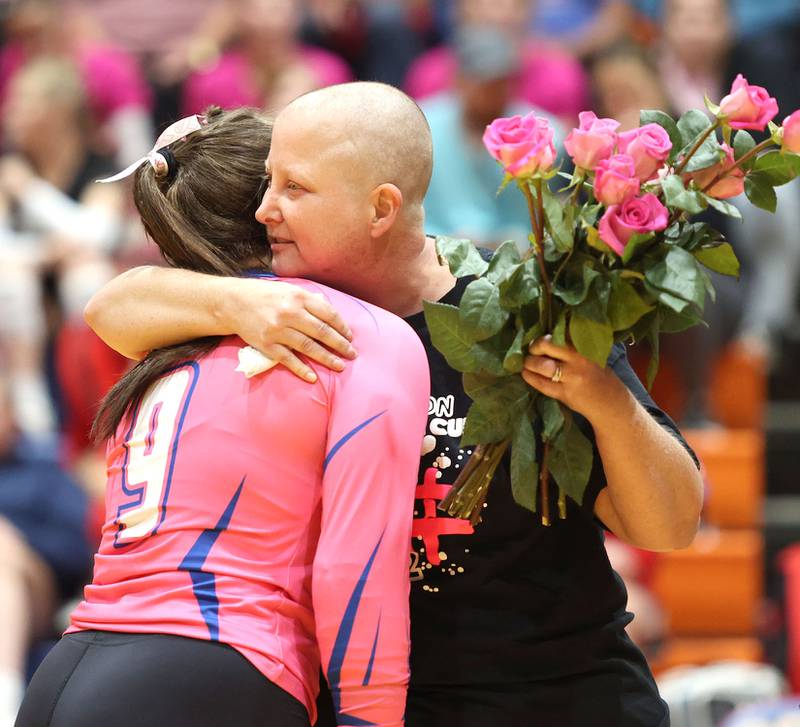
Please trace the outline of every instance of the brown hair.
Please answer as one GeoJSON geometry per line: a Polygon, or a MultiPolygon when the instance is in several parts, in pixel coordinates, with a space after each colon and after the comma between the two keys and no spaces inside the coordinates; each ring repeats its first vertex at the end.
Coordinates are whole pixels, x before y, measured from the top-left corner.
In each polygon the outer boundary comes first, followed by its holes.
{"type": "MultiPolygon", "coordinates": [[[[243,109],[227,112],[213,106],[205,114],[207,123],[199,130],[170,145],[170,174],[158,178],[152,164],[143,164],[136,173],[134,181],[134,201],[147,234],[158,246],[164,259],[170,266],[223,276],[240,275],[249,269],[269,267],[269,252],[265,229],[254,217],[260,200],[265,160],[269,151],[272,123],[255,110],[243,109]]],[[[212,336],[153,350],[117,382],[102,401],[92,428],[92,437],[97,441],[111,437],[127,411],[138,404],[153,381],[178,364],[207,354],[220,342],[221,336],[212,336]]]]}

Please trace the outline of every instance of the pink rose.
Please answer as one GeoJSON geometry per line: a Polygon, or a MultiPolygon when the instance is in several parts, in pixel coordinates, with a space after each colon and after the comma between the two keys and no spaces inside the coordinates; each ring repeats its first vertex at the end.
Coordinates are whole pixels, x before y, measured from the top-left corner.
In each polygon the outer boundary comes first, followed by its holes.
{"type": "Polygon", "coordinates": [[[778,113],[778,106],[775,98],[770,97],[766,89],[759,86],[750,86],[745,78],[739,73],[733,83],[729,94],[723,98],[720,104],[719,116],[723,118],[733,129],[752,129],[763,131],[766,126],[778,113]]]}
{"type": "Polygon", "coordinates": [[[666,208],[653,193],[648,193],[639,197],[631,198],[619,205],[614,205],[608,208],[602,218],[599,225],[599,235],[601,239],[621,257],[630,238],[635,234],[657,231],[665,229],[668,222],[668,212],[666,208]]]}
{"type": "Polygon", "coordinates": [[[613,119],[598,119],[592,111],[579,113],[580,126],[569,134],[564,142],[565,149],[571,157],[576,167],[587,169],[592,169],[601,161],[608,158],[613,152],[617,137],[616,131],[621,124],[613,119]]]}
{"type": "Polygon", "coordinates": [[[618,135],[618,149],[620,153],[627,154],[633,158],[637,176],[640,181],[647,181],[656,177],[658,169],[663,166],[673,146],[668,134],[659,124],[651,123],[618,135]]]}
{"type": "Polygon", "coordinates": [[[693,180],[698,189],[702,190],[720,174],[729,170],[705,193],[719,200],[737,196],[744,192],[744,184],[745,172],[739,167],[731,169],[735,163],[734,151],[726,144],[722,144],[725,154],[725,158],[715,165],[686,175],[693,180]]]}
{"type": "Polygon", "coordinates": [[[800,110],[797,110],[785,119],[783,123],[783,144],[782,148],[795,153],[800,154],[800,110]]]}
{"type": "Polygon", "coordinates": [[[607,206],[619,204],[632,197],[636,196],[640,190],[640,182],[635,173],[635,167],[633,158],[625,154],[618,154],[600,162],[595,169],[594,194],[597,200],[607,206]]]}
{"type": "Polygon", "coordinates": [[[489,152],[504,168],[506,172],[514,177],[529,176],[538,171],[545,171],[551,167],[556,157],[556,151],[553,142],[553,130],[547,120],[537,116],[532,112],[523,117],[498,118],[487,127],[483,137],[483,142],[489,152]]]}

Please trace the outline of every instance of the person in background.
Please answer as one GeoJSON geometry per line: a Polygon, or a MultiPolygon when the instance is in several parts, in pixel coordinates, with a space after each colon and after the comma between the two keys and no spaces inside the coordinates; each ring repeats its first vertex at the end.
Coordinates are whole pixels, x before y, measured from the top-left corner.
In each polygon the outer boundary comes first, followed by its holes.
{"type": "Polygon", "coordinates": [[[556,42],[581,60],[587,60],[615,44],[625,39],[630,29],[633,13],[629,0],[533,0],[533,10],[531,24],[531,30],[534,36],[556,42]]]}
{"type": "Polygon", "coordinates": [[[0,366],[0,616],[7,630],[0,642],[0,727],[11,727],[22,699],[27,671],[29,649],[38,640],[50,638],[54,635],[54,613],[64,601],[75,597],[91,572],[91,543],[87,535],[88,497],[69,475],[44,451],[22,433],[17,424],[11,397],[11,380],[6,369],[0,366]]]}
{"type": "Polygon", "coordinates": [[[0,106],[4,106],[14,78],[28,62],[42,56],[57,56],[74,62],[78,68],[85,88],[89,115],[86,120],[96,146],[106,154],[114,156],[119,166],[125,166],[146,152],[152,137],[151,108],[151,93],[135,59],[108,41],[93,36],[82,14],[58,0],[14,0],[5,19],[5,43],[0,52],[0,106]]]}
{"type": "Polygon", "coordinates": [[[426,98],[420,105],[430,124],[434,150],[434,167],[430,185],[425,199],[426,227],[430,234],[448,234],[471,239],[481,246],[495,247],[506,239],[514,239],[522,251],[528,246],[530,220],[525,199],[512,188],[497,193],[503,179],[503,171],[482,145],[482,136],[486,128],[496,117],[527,114],[533,108],[514,97],[515,79],[521,65],[517,48],[500,29],[466,25],[458,29],[451,43],[459,64],[454,89],[426,98]]]}
{"type": "Polygon", "coordinates": [[[181,106],[183,114],[197,113],[211,103],[226,108],[249,106],[276,112],[298,95],[313,89],[350,80],[352,76],[345,62],[333,53],[302,44],[298,38],[303,13],[300,0],[229,0],[230,25],[236,32],[231,48],[220,55],[214,64],[189,76],[184,84],[181,106]]]}
{"type": "MultiPolygon", "coordinates": [[[[88,35],[100,43],[113,43],[136,59],[151,88],[153,97],[152,114],[155,128],[162,129],[179,115],[180,84],[191,72],[202,69],[216,62],[223,48],[233,34],[232,19],[227,7],[227,0],[171,0],[167,3],[159,0],[61,0],[72,17],[80,17],[81,25],[88,35]]],[[[153,134],[148,134],[143,148],[148,149],[153,134]]]]}
{"type": "Polygon", "coordinates": [[[49,334],[42,298],[42,279],[53,280],[50,298],[61,316],[78,316],[92,293],[115,273],[108,259],[119,237],[124,201],[120,190],[92,184],[95,179],[110,172],[111,161],[93,151],[90,141],[88,96],[77,67],[63,58],[40,58],[29,63],[14,75],[7,92],[1,121],[8,152],[0,160],[0,346],[6,348],[18,421],[28,434],[48,435],[56,426],[54,410],[45,380],[45,344],[49,334]]]}
{"type": "Polygon", "coordinates": [[[305,43],[325,49],[343,58],[349,64],[353,78],[378,81],[400,86],[411,63],[424,49],[429,29],[425,18],[421,18],[413,4],[403,0],[312,0],[306,4],[306,10],[300,36],[305,43]]]}
{"type": "Polygon", "coordinates": [[[645,109],[660,109],[668,111],[671,106],[664,90],[660,74],[653,59],[640,47],[631,43],[620,43],[597,55],[591,63],[591,73],[593,93],[593,106],[598,116],[616,119],[621,125],[620,129],[625,131],[638,127],[640,123],[640,110],[645,109]]]}
{"type": "MultiPolygon", "coordinates": [[[[742,72],[751,83],[769,88],[771,95],[775,96],[781,108],[794,109],[800,106],[800,90],[794,80],[800,68],[800,45],[797,41],[800,34],[800,5],[794,0],[726,0],[724,12],[730,16],[730,22],[721,18],[723,23],[732,22],[735,44],[736,70],[742,72]],[[782,69],[778,74],[774,69],[782,69]]],[[[668,0],[630,0],[638,9],[658,22],[663,21],[669,4],[668,0]]]]}
{"type": "MultiPolygon", "coordinates": [[[[520,66],[514,82],[514,97],[571,123],[586,106],[589,90],[587,76],[579,61],[555,44],[534,40],[527,32],[530,9],[529,0],[456,0],[453,34],[462,26],[493,27],[506,34],[520,56],[520,66]]],[[[411,65],[402,88],[416,100],[421,101],[434,94],[453,89],[458,73],[458,60],[452,44],[446,43],[424,53],[411,65]]]]}
{"type": "MultiPolygon", "coordinates": [[[[136,171],[133,196],[145,228],[170,265],[218,275],[239,275],[272,293],[297,286],[314,310],[333,305],[342,313],[360,354],[333,370],[318,370],[310,386],[233,337],[208,337],[152,351],[116,384],[103,401],[95,423],[97,437],[109,439],[106,517],[92,581],[71,616],[69,629],[35,673],[19,714],[16,727],[39,727],[43,724],[89,727],[159,725],[203,727],[273,725],[307,727],[314,722],[320,665],[324,667],[342,725],[363,724],[398,727],[403,719],[408,678],[408,554],[416,467],[428,404],[429,374],[422,345],[409,327],[394,315],[315,282],[278,279],[268,271],[269,250],[263,228],[254,217],[273,125],[256,111],[211,109],[171,125],[136,171]]],[[[387,183],[376,190],[376,231],[388,224],[380,199],[401,193],[387,183]]],[[[360,170],[339,166],[338,179],[348,185],[360,170]]]]}
{"type": "MultiPolygon", "coordinates": [[[[775,188],[779,203],[777,212],[772,214],[742,202],[743,223],[727,223],[728,237],[745,264],[746,296],[737,291],[725,295],[730,283],[722,283],[721,300],[710,309],[717,312],[717,331],[722,337],[715,348],[731,338],[768,367],[774,362],[778,341],[797,315],[796,298],[800,281],[800,246],[796,233],[800,220],[800,190],[795,183],[775,188]]],[[[679,115],[692,107],[704,108],[703,97],[722,98],[738,73],[746,73],[749,65],[736,34],[735,4],[724,0],[666,0],[663,5],[663,36],[657,51],[661,78],[673,111],[679,115]],[[704,44],[702,52],[698,51],[697,42],[704,44]]],[[[773,77],[764,79],[772,94],[773,77]]],[[[775,76],[793,76],[787,67],[787,73],[775,76]]],[[[759,83],[755,78],[747,78],[752,83],[759,83]]]]}

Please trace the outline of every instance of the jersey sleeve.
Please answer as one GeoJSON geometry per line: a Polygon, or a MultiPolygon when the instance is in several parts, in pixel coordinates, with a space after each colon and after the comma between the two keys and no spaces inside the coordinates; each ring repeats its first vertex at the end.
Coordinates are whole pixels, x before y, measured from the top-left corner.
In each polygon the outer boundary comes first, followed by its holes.
{"type": "Polygon", "coordinates": [[[338,725],[375,725],[397,727],[403,725],[409,670],[409,561],[414,492],[429,395],[429,373],[422,343],[406,324],[397,319],[388,336],[362,336],[354,329],[358,358],[341,374],[333,376],[327,451],[324,464],[321,531],[312,577],[314,611],[323,671],[330,687],[338,725]]]}

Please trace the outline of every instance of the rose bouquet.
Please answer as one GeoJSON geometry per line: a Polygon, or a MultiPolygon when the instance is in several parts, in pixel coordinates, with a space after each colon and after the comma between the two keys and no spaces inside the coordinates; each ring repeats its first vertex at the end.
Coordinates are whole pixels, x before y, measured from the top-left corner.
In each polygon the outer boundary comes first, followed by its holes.
{"type": "Polygon", "coordinates": [[[515,242],[504,242],[487,262],[468,240],[439,238],[438,249],[456,277],[473,276],[458,307],[426,302],[425,313],[433,343],[455,369],[463,372],[465,390],[473,400],[465,424],[461,446],[474,445],[473,454],[441,506],[452,515],[477,523],[494,471],[510,444],[512,489],[516,501],[550,521],[551,477],[557,490],[558,512],[565,518],[567,495],[580,504],[592,469],[593,448],[567,407],[532,390],[519,376],[529,343],[548,333],[558,345],[570,344],[582,355],[604,367],[614,342],[649,341],[648,387],[657,373],[660,333],[680,331],[701,323],[706,296],[715,296],[708,270],[738,277],[739,265],[732,249],[717,230],[691,218],[710,207],[737,219],[741,212],[727,200],[742,193],[756,206],[772,211],[777,207],[774,188],[800,175],[800,110],[786,118],[781,128],[772,122],[779,108],[764,88],[749,85],[740,74],[718,106],[707,99],[708,113],[692,109],[676,120],[660,110],[642,111],[639,128],[619,133],[619,123],[585,111],[563,144],[575,167],[570,175],[554,168],[557,155],[549,122],[534,115],[495,120],[485,131],[483,143],[506,172],[502,188],[513,181],[527,199],[532,227],[529,249],[521,255],[515,242]],[[758,143],[748,130],[766,131],[768,137],[758,143]]]}

